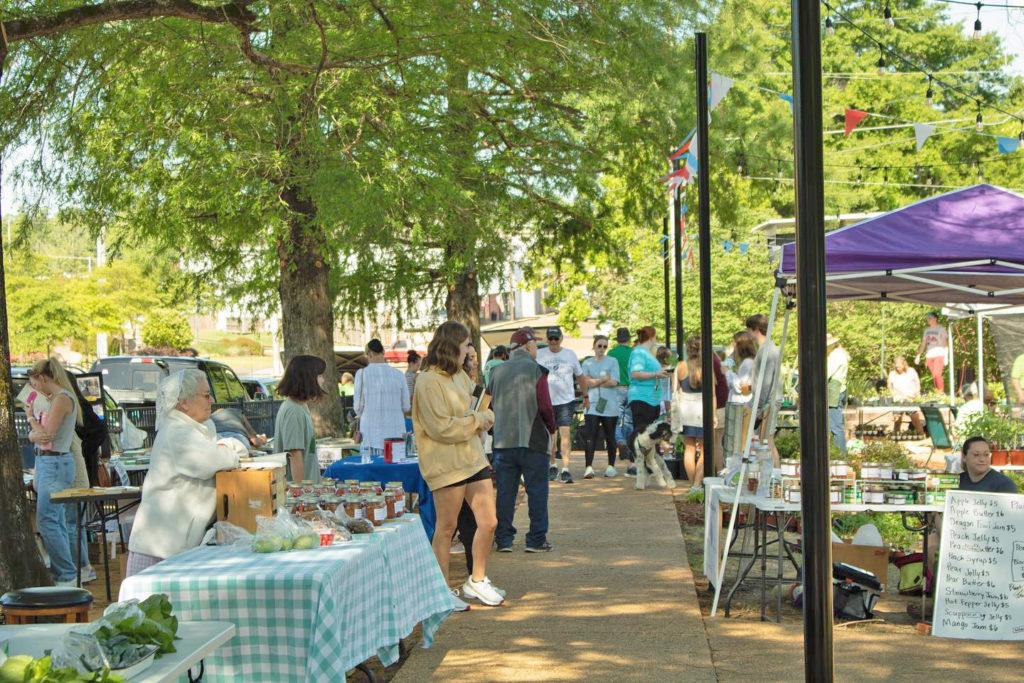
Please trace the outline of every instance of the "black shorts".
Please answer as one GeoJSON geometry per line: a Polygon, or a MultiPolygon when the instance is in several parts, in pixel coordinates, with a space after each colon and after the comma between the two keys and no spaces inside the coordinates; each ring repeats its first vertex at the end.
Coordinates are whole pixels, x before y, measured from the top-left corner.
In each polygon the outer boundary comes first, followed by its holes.
{"type": "Polygon", "coordinates": [[[480,481],[491,478],[491,470],[489,467],[485,467],[475,474],[467,478],[444,487],[443,488],[462,486],[478,481],[480,481]]]}

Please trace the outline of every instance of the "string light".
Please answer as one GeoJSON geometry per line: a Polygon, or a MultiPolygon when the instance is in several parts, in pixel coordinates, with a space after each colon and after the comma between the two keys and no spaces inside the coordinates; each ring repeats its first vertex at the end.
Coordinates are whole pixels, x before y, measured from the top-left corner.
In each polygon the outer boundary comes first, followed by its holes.
{"type": "Polygon", "coordinates": [[[934,104],[934,93],[932,88],[933,76],[929,75],[928,78],[928,86],[926,92],[926,102],[927,106],[932,107],[934,104]]]}
{"type": "Polygon", "coordinates": [[[831,37],[835,35],[836,31],[832,20],[830,16],[826,16],[825,21],[825,34],[827,37],[831,37]]]}
{"type": "Polygon", "coordinates": [[[972,37],[974,41],[981,41],[983,37],[980,15],[982,7],[982,3],[978,2],[976,5],[977,9],[977,15],[974,24],[974,29],[972,37]]]}
{"type": "Polygon", "coordinates": [[[884,12],[883,14],[885,22],[885,26],[890,29],[894,28],[895,24],[891,10],[888,3],[884,6],[884,12]]]}
{"type": "Polygon", "coordinates": [[[977,102],[978,112],[976,116],[976,125],[975,127],[977,132],[983,132],[984,128],[983,119],[981,111],[981,102],[977,102]]]}
{"type": "Polygon", "coordinates": [[[876,63],[877,67],[877,72],[879,76],[884,76],[886,72],[886,62],[880,44],[880,49],[879,58],[876,63]]]}

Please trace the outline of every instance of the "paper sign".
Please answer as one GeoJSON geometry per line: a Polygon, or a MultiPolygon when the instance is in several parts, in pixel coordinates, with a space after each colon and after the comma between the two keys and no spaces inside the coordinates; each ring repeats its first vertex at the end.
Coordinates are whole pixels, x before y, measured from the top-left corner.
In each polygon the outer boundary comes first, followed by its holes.
{"type": "Polygon", "coordinates": [[[950,491],[947,495],[943,524],[933,629],[935,636],[986,640],[1024,640],[1024,496],[963,491],[950,491]]]}

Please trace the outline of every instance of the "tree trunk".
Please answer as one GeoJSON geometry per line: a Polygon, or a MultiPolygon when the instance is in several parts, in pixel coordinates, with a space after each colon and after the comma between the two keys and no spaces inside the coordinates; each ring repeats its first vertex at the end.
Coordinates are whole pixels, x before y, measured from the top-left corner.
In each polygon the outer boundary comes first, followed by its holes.
{"type": "MultiPolygon", "coordinates": [[[[6,297],[3,257],[3,237],[0,233],[0,537],[2,544],[0,551],[0,594],[17,588],[53,584],[36,548],[30,507],[24,493],[21,455],[14,425],[14,410],[10,363],[10,351],[7,322],[6,297]]],[[[0,76],[3,71],[4,56],[0,55],[0,76]]]]}
{"type": "Polygon", "coordinates": [[[333,344],[334,317],[331,296],[328,285],[329,266],[323,257],[323,241],[322,228],[315,223],[316,210],[311,201],[305,198],[297,188],[290,187],[281,194],[293,213],[288,232],[288,239],[279,241],[280,277],[279,292],[281,304],[285,365],[296,355],[308,354],[323,358],[328,364],[323,377],[326,394],[321,401],[309,404],[318,436],[339,434],[342,423],[342,406],[338,390],[338,376],[333,344]]]}
{"type": "Polygon", "coordinates": [[[470,337],[474,346],[478,351],[478,357],[481,357],[480,346],[480,298],[476,273],[469,269],[465,269],[457,275],[454,284],[449,285],[446,301],[447,318],[461,323],[470,331],[470,337]]]}

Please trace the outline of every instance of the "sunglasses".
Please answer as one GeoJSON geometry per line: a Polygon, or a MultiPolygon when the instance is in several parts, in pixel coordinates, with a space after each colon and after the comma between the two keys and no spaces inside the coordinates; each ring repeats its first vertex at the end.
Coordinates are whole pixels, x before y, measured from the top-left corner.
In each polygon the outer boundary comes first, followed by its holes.
{"type": "Polygon", "coordinates": [[[599,344],[595,346],[595,348],[602,349],[607,348],[607,344],[599,344]]]}
{"type": "Polygon", "coordinates": [[[552,336],[547,337],[548,341],[557,341],[561,339],[560,337],[552,336]]]}

